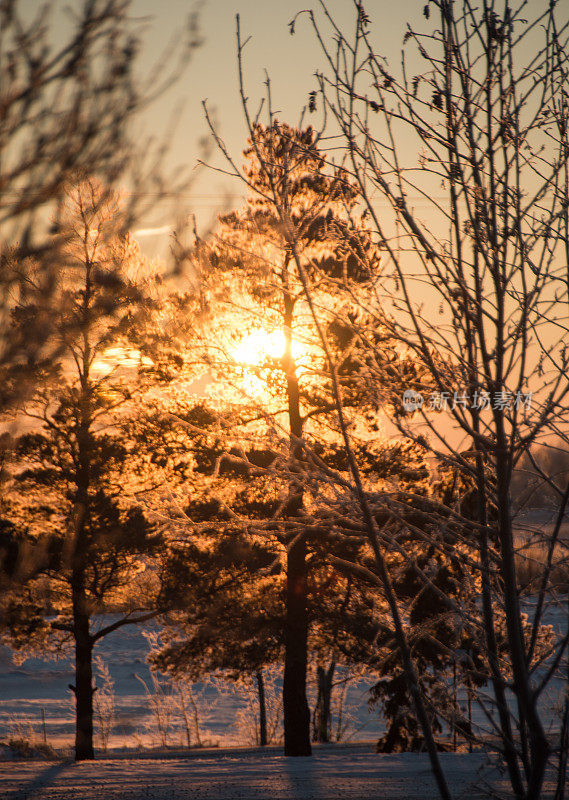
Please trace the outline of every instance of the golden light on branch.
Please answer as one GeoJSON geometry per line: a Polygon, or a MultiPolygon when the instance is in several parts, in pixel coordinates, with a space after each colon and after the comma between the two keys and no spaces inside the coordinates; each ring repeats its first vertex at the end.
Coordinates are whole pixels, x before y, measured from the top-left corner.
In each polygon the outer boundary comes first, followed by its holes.
{"type": "Polygon", "coordinates": [[[119,370],[125,370],[137,369],[141,366],[148,367],[152,366],[152,360],[146,356],[142,355],[138,349],[120,345],[116,345],[107,348],[94,360],[91,368],[91,372],[95,377],[105,378],[119,370]]]}

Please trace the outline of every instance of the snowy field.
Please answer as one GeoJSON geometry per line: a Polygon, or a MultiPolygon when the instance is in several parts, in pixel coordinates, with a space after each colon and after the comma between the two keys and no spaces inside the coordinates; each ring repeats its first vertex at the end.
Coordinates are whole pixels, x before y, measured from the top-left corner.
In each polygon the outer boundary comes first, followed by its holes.
{"type": "MultiPolygon", "coordinates": [[[[12,738],[43,739],[42,715],[45,720],[45,738],[48,744],[59,748],[72,746],[74,730],[74,702],[68,685],[74,681],[70,655],[60,660],[27,659],[23,664],[16,664],[9,649],[0,646],[0,742],[12,738]]],[[[180,747],[185,742],[182,719],[175,709],[171,712],[167,742],[161,740],[151,702],[139,677],[151,688],[150,672],[146,660],[150,648],[143,632],[153,626],[138,627],[132,626],[113,633],[101,641],[95,652],[108,667],[114,686],[115,718],[109,745],[109,750],[124,749],[138,750],[157,746],[180,747]]],[[[241,690],[229,682],[194,686],[202,744],[224,747],[252,745],[251,732],[254,727],[254,714],[258,711],[255,692],[241,690]]],[[[371,678],[356,680],[348,686],[343,707],[344,741],[376,741],[385,730],[378,707],[370,707],[368,701],[371,678]]],[[[557,715],[550,713],[559,703],[564,690],[564,682],[554,681],[550,689],[541,696],[541,703],[547,719],[554,720],[557,715]]],[[[550,610],[545,620],[561,631],[567,628],[567,599],[562,599],[558,607],[550,610]]],[[[488,727],[484,714],[475,704],[473,708],[473,722],[484,730],[488,727]]],[[[314,702],[314,685],[309,685],[311,708],[314,702]]],[[[526,610],[531,614],[532,601],[526,601],[526,610]]],[[[96,676],[96,685],[101,685],[100,676],[96,676]]],[[[276,686],[276,696],[280,696],[280,686],[276,686]]],[[[101,743],[96,734],[95,746],[101,743]]]]}
{"type": "MultiPolygon", "coordinates": [[[[140,680],[152,685],[146,658],[150,648],[143,628],[129,627],[108,636],[96,648],[114,681],[115,721],[108,752],[93,763],[74,764],[70,759],[74,727],[74,709],[69,685],[73,680],[71,653],[59,660],[29,659],[17,665],[9,649],[0,647],[0,741],[20,737],[43,741],[42,716],[45,720],[45,741],[64,755],[60,761],[19,760],[0,746],[0,800],[182,800],[364,800],[428,800],[438,797],[426,754],[375,755],[373,745],[384,729],[378,707],[370,708],[367,702],[371,679],[354,681],[345,696],[346,741],[336,745],[317,746],[311,759],[285,759],[277,746],[263,750],[243,747],[249,743],[256,697],[228,684],[195,687],[203,743],[216,746],[212,749],[181,750],[183,731],[180,719],[171,719],[167,749],[150,751],[161,744],[150,701],[140,680]]],[[[474,800],[487,796],[490,785],[503,798],[511,796],[504,778],[483,753],[441,755],[454,798],[474,800]]],[[[560,598],[560,605],[548,613],[546,621],[562,632],[567,628],[567,598],[560,598]]],[[[551,710],[559,701],[564,686],[554,685],[551,693],[541,697],[551,710]]],[[[474,708],[474,722],[481,725],[484,720],[481,710],[474,708]]],[[[523,603],[531,616],[533,601],[523,603]]]]}
{"type": "MultiPolygon", "coordinates": [[[[76,764],[72,762],[5,762],[0,765],[0,797],[4,800],[372,800],[433,800],[438,796],[427,758],[424,754],[374,755],[370,745],[319,747],[311,758],[286,759],[275,751],[233,751],[169,757],[107,758],[96,762],[76,764]]],[[[507,786],[499,772],[483,755],[443,754],[441,758],[454,798],[472,800],[484,797],[489,785],[508,798],[507,786]]]]}
{"type": "MultiPolygon", "coordinates": [[[[0,741],[10,738],[30,738],[43,739],[44,731],[41,719],[45,719],[45,737],[48,744],[59,747],[72,745],[74,730],[74,707],[72,695],[68,687],[73,681],[72,652],[59,660],[29,659],[19,665],[15,663],[9,648],[0,646],[0,741]]],[[[123,748],[138,749],[161,745],[151,704],[140,678],[150,687],[151,679],[146,660],[150,647],[144,633],[154,629],[150,624],[143,627],[127,627],[104,638],[95,649],[95,655],[100,657],[108,668],[114,684],[115,718],[109,749],[123,748]]],[[[252,714],[256,712],[256,698],[251,692],[237,691],[233,684],[220,684],[195,687],[202,743],[226,747],[251,745],[252,714]]],[[[373,681],[361,679],[350,684],[344,699],[344,720],[346,727],[343,738],[349,741],[376,741],[385,729],[377,707],[368,706],[368,689],[373,681]]],[[[532,535],[549,530],[552,524],[550,512],[536,511],[518,520],[519,535],[532,535]]],[[[551,623],[559,631],[566,631],[568,623],[566,599],[560,597],[560,606],[549,611],[545,621],[551,623]]],[[[184,743],[183,724],[173,713],[166,745],[177,747],[184,743]]],[[[562,687],[554,685],[551,693],[544,695],[541,702],[553,708],[558,702],[562,687]]],[[[473,722],[485,726],[485,717],[475,706],[473,722]]],[[[531,617],[532,599],[524,603],[531,617]]],[[[311,705],[314,700],[314,686],[309,686],[311,705]]],[[[100,675],[95,674],[96,684],[101,685],[100,675]]],[[[333,693],[338,700],[338,689],[333,693]]]]}
{"type": "MultiPolygon", "coordinates": [[[[72,744],[74,732],[74,699],[68,687],[74,681],[71,654],[59,660],[28,659],[20,665],[16,664],[9,649],[0,646],[0,741],[15,737],[43,739],[42,712],[45,718],[46,741],[56,747],[72,744]]],[[[108,667],[114,684],[115,706],[115,721],[109,747],[136,749],[161,745],[152,706],[140,678],[151,688],[150,672],[146,663],[149,647],[143,631],[153,629],[148,626],[130,626],[104,637],[94,651],[108,667]]],[[[232,684],[220,682],[216,685],[195,685],[195,698],[199,713],[200,729],[203,742],[223,747],[251,745],[250,733],[253,726],[252,713],[257,710],[255,695],[238,689],[232,684]]],[[[345,700],[344,718],[347,725],[345,737],[360,740],[377,740],[384,727],[377,708],[371,710],[367,703],[370,680],[360,680],[349,686],[345,700]]],[[[180,747],[184,742],[182,721],[174,711],[170,720],[168,746],[180,747]]],[[[100,676],[96,675],[96,684],[101,685],[100,676]]]]}

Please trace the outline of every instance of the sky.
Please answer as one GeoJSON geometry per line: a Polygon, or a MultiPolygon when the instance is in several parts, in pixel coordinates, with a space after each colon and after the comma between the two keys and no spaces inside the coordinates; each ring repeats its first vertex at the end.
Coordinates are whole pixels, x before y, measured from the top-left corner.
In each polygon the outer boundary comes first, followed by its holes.
{"type": "MultiPolygon", "coordinates": [[[[254,112],[264,92],[265,69],[271,80],[273,105],[282,121],[297,124],[310,91],[317,87],[314,71],[323,69],[324,59],[307,14],[300,14],[296,20],[294,37],[289,34],[289,22],[302,9],[313,8],[322,20],[320,0],[267,0],[263,3],[253,0],[205,0],[200,13],[200,25],[204,41],[188,67],[182,80],[149,111],[143,124],[158,134],[175,107],[182,101],[185,105],[171,143],[170,163],[192,169],[196,163],[199,139],[209,134],[201,105],[205,99],[216,121],[217,130],[239,165],[247,134],[240,102],[236,50],[236,13],[240,15],[242,39],[249,37],[244,56],[246,90],[254,112]]],[[[365,9],[371,19],[371,33],[377,52],[386,57],[394,74],[400,73],[403,36],[409,23],[417,30],[432,29],[433,19],[429,23],[422,17],[425,0],[369,1],[365,9]]],[[[159,57],[194,6],[186,0],[161,0],[158,13],[156,0],[132,0],[132,15],[151,18],[142,56],[143,66],[151,66],[159,57]]],[[[196,213],[199,229],[206,230],[226,203],[233,206],[240,204],[245,187],[235,180],[203,168],[185,199],[187,213],[196,213]]],[[[355,21],[353,0],[329,0],[327,7],[339,26],[350,35],[355,21]]],[[[168,232],[144,236],[140,240],[146,252],[159,252],[168,245],[168,232]]],[[[427,201],[412,197],[413,205],[428,224],[437,219],[427,201]]],[[[417,138],[409,138],[409,142],[402,142],[404,157],[414,161],[418,154],[417,138]]],[[[439,305],[439,296],[422,284],[416,291],[435,308],[439,305]]],[[[528,0],[528,18],[543,6],[543,0],[528,0]]],[[[209,160],[214,166],[227,167],[220,153],[214,151],[209,160]]],[[[305,121],[318,125],[322,117],[318,113],[305,116],[305,121]]],[[[413,64],[413,70],[424,69],[424,61],[419,59],[419,66],[413,64]]],[[[433,197],[442,192],[436,185],[433,189],[433,197]]]]}
{"type": "MultiPolygon", "coordinates": [[[[312,9],[323,19],[321,0],[137,0],[131,0],[129,16],[143,30],[143,43],[138,62],[140,77],[151,75],[156,64],[174,50],[173,45],[193,10],[198,9],[203,42],[180,80],[144,113],[139,121],[141,135],[166,136],[170,142],[169,168],[177,173],[182,169],[193,171],[199,154],[199,141],[209,135],[201,103],[206,99],[216,121],[217,128],[232,155],[241,163],[241,153],[245,145],[246,131],[238,90],[236,47],[236,14],[240,15],[243,39],[249,37],[244,59],[247,92],[254,110],[264,91],[265,69],[271,78],[273,102],[281,120],[295,125],[311,91],[316,88],[315,70],[324,68],[324,59],[306,13],[297,17],[294,37],[289,34],[289,22],[304,9],[312,9]],[[172,136],[170,122],[182,104],[182,110],[172,136]]],[[[368,0],[366,11],[371,20],[371,34],[377,52],[387,58],[393,71],[399,73],[403,37],[408,22],[418,30],[432,27],[423,17],[423,8],[427,0],[368,0]]],[[[202,170],[196,176],[191,192],[183,198],[188,212],[196,214],[200,228],[207,228],[211,217],[223,209],[230,191],[234,197],[234,205],[243,194],[243,186],[217,173],[202,170]]],[[[64,43],[70,35],[72,12],[81,7],[83,0],[57,0],[50,26],[55,45],[64,43]]],[[[328,0],[327,6],[333,18],[348,35],[354,28],[354,0],[328,0]]],[[[20,0],[30,17],[36,15],[42,6],[39,0],[20,0]]],[[[169,220],[167,215],[161,222],[143,222],[145,248],[149,243],[149,228],[162,226],[169,220]]],[[[528,0],[528,16],[544,5],[544,0],[528,0]]],[[[223,157],[213,152],[209,161],[216,166],[224,166],[223,157]]],[[[319,125],[320,115],[306,116],[306,121],[319,125]]],[[[167,244],[167,233],[163,232],[157,239],[167,244]]]]}
{"type": "MultiPolygon", "coordinates": [[[[149,136],[169,141],[168,170],[178,176],[184,170],[193,176],[192,188],[181,199],[182,203],[142,221],[137,236],[148,255],[168,255],[169,229],[182,209],[185,215],[196,215],[199,231],[207,231],[217,213],[240,204],[245,188],[238,181],[206,169],[195,170],[200,151],[199,141],[210,137],[202,105],[206,100],[220,134],[237,163],[241,164],[247,133],[239,95],[236,49],[236,14],[240,15],[242,39],[250,37],[244,52],[245,83],[253,112],[264,94],[267,73],[271,80],[273,104],[280,120],[296,126],[311,90],[318,88],[314,71],[323,69],[325,63],[308,16],[299,12],[311,8],[323,19],[319,0],[193,0],[131,0],[129,13],[133,26],[142,34],[142,45],[137,64],[138,74],[142,81],[152,75],[157,65],[173,54],[190,14],[198,8],[200,33],[203,41],[180,79],[138,118],[136,132],[142,140],[149,136]],[[289,34],[289,22],[298,14],[294,37],[289,34]]],[[[366,10],[371,19],[376,51],[387,57],[395,70],[400,66],[402,39],[408,22],[424,25],[422,0],[400,0],[396,3],[369,1],[366,10]]],[[[57,0],[48,22],[54,48],[61,47],[70,38],[73,15],[82,5],[83,0],[57,0]]],[[[329,0],[327,7],[334,20],[348,33],[353,30],[355,17],[353,0],[329,0]]],[[[43,8],[38,0],[20,0],[31,20],[43,8]]],[[[215,167],[228,166],[215,146],[207,161],[215,167]]],[[[322,117],[318,113],[305,116],[305,122],[319,126],[322,117]]]]}
{"type": "MultiPolygon", "coordinates": [[[[239,95],[236,50],[236,13],[240,15],[242,38],[248,40],[244,55],[246,91],[254,113],[262,96],[267,72],[271,80],[273,104],[281,121],[297,124],[310,91],[316,88],[315,71],[324,68],[324,59],[307,15],[298,12],[310,7],[323,18],[319,0],[267,0],[263,3],[253,0],[203,0],[199,14],[203,44],[195,53],[182,78],[150,107],[139,120],[141,140],[147,135],[168,137],[170,144],[168,167],[177,173],[181,170],[194,171],[199,153],[199,141],[209,135],[201,102],[206,101],[216,123],[216,128],[236,162],[240,164],[247,133],[239,95]],[[169,122],[181,106],[181,112],[173,134],[169,122]],[[297,14],[294,37],[290,35],[289,23],[297,14]]],[[[181,211],[185,217],[196,214],[199,232],[205,233],[218,213],[241,204],[245,186],[236,180],[201,167],[196,173],[192,187],[175,207],[164,209],[160,218],[144,220],[135,234],[148,254],[168,256],[171,228],[181,211]]],[[[193,0],[131,0],[130,14],[133,24],[144,28],[143,44],[138,61],[139,77],[151,75],[157,62],[173,51],[176,38],[183,31],[187,18],[196,7],[193,0]]],[[[408,22],[418,30],[432,27],[423,18],[424,0],[370,1],[367,5],[376,52],[386,57],[393,72],[399,73],[403,38],[408,22]]],[[[329,0],[328,8],[339,26],[348,33],[353,30],[355,17],[353,0],[329,0]]],[[[70,35],[70,15],[64,10],[59,10],[51,28],[56,44],[63,44],[70,35]]],[[[404,156],[414,162],[418,155],[417,141],[402,141],[404,156]]],[[[413,206],[420,206],[421,215],[430,225],[428,201],[413,197],[413,206]]],[[[208,161],[215,167],[227,166],[215,147],[208,161]]],[[[83,0],[60,0],[59,9],[78,8],[83,0]]],[[[528,0],[528,16],[532,16],[545,0],[528,0]]],[[[36,15],[39,7],[37,0],[21,0],[36,15]]],[[[420,299],[438,299],[422,285],[420,299]]],[[[320,113],[305,118],[306,122],[320,123],[320,113]]],[[[330,41],[325,24],[325,40],[330,41]]],[[[434,187],[433,197],[440,191],[434,187]]]]}
{"type": "MultiPolygon", "coordinates": [[[[210,0],[201,7],[200,22],[204,42],[185,72],[183,79],[146,113],[143,121],[144,129],[157,134],[164,131],[173,111],[183,102],[183,110],[171,141],[170,164],[193,169],[199,154],[198,140],[208,134],[201,101],[206,100],[216,119],[218,130],[231,153],[241,163],[241,153],[245,145],[246,129],[239,96],[236,51],[236,13],[240,14],[242,37],[251,37],[245,49],[246,90],[254,110],[263,94],[266,69],[271,79],[273,103],[280,120],[297,124],[310,91],[316,88],[315,70],[322,68],[323,61],[306,13],[298,18],[294,37],[289,34],[288,24],[296,13],[304,8],[318,8],[318,3],[303,4],[303,0],[270,0],[262,4],[253,0],[210,0]]],[[[193,6],[184,0],[161,0],[158,13],[155,0],[132,0],[132,17],[151,17],[140,64],[148,68],[161,57],[193,6]]],[[[385,54],[398,61],[406,19],[421,17],[422,4],[413,0],[402,0],[398,4],[370,3],[368,10],[385,54]]],[[[229,192],[237,199],[243,194],[243,186],[215,172],[201,170],[191,192],[184,199],[202,227],[207,226],[212,215],[221,210],[229,192]]],[[[352,0],[335,0],[328,5],[330,10],[343,26],[351,26],[353,18],[352,0]]],[[[209,159],[214,166],[224,166],[223,158],[215,151],[209,159]]],[[[320,115],[306,116],[306,122],[320,123],[320,115]]]]}

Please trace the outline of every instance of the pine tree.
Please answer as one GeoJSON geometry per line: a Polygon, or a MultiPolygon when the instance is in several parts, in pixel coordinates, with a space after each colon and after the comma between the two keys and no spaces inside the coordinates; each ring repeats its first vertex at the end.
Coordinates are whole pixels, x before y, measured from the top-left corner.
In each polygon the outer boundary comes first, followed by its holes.
{"type": "MultiPolygon", "coordinates": [[[[267,619],[254,599],[267,590],[267,569],[219,584],[221,573],[211,555],[221,547],[229,554],[233,536],[239,562],[243,538],[262,543],[275,562],[271,568],[275,598],[283,591],[284,625],[274,601],[267,607],[276,611],[271,630],[283,623],[285,752],[291,756],[310,753],[310,716],[306,695],[306,676],[310,653],[327,666],[324,672],[333,676],[336,664],[368,664],[382,599],[373,601],[345,566],[358,560],[373,564],[362,530],[351,531],[343,520],[345,508],[328,496],[322,465],[340,475],[348,469],[344,451],[337,437],[330,436],[329,416],[335,409],[325,361],[305,303],[304,289],[279,218],[270,203],[254,194],[243,209],[224,215],[214,246],[200,243],[202,274],[207,284],[202,297],[210,324],[205,333],[206,361],[214,378],[210,397],[203,404],[171,409],[177,421],[155,419],[155,425],[165,425],[161,439],[166,449],[155,458],[195,463],[188,473],[180,466],[180,478],[191,498],[184,510],[188,529],[202,537],[202,547],[210,554],[205,560],[194,540],[181,548],[178,560],[192,576],[172,563],[170,595],[187,593],[187,609],[176,616],[177,629],[159,660],[168,669],[232,669],[252,672],[273,659],[274,647],[265,638],[267,619]],[[203,570],[206,589],[194,594],[203,570]],[[229,640],[219,645],[218,625],[229,640]],[[200,648],[211,655],[215,641],[215,657],[200,657],[200,648]],[[180,428],[186,426],[186,442],[180,442],[180,428]],[[196,473],[210,476],[197,484],[196,473]],[[349,582],[354,586],[346,605],[349,582]]],[[[346,296],[379,277],[379,253],[355,207],[357,192],[342,170],[331,170],[319,152],[315,134],[275,123],[271,128],[256,126],[247,151],[246,177],[261,195],[272,182],[289,208],[302,261],[325,314],[328,345],[336,359],[345,402],[360,433],[358,454],[367,463],[364,471],[375,487],[395,480],[408,486],[425,480],[426,470],[411,447],[378,441],[378,412],[390,400],[421,380],[413,360],[390,347],[389,333],[378,326],[374,333],[375,359],[382,357],[384,385],[371,400],[355,326],[362,312],[354,313],[351,325],[338,321],[338,308],[346,315],[346,296]]],[[[319,706],[320,734],[330,725],[330,679],[319,706]]]]}
{"type": "Polygon", "coordinates": [[[58,25],[58,14],[68,13],[64,3],[55,2],[41,8],[18,0],[0,2],[0,233],[0,406],[3,410],[35,380],[33,362],[26,371],[26,360],[45,358],[52,353],[50,302],[57,290],[65,232],[58,223],[67,185],[88,175],[99,178],[108,188],[128,183],[135,189],[124,199],[123,230],[134,227],[151,208],[154,215],[161,201],[189,185],[180,172],[165,174],[166,142],[154,142],[141,134],[140,114],[176,81],[201,40],[196,9],[185,26],[178,21],[180,34],[167,55],[149,71],[153,78],[148,81],[141,66],[141,27],[131,13],[129,0],[76,0],[67,25],[58,25]],[[28,320],[25,338],[9,323],[11,310],[18,304],[35,305],[35,317],[28,320]],[[7,380],[7,374],[16,362],[20,365],[19,380],[7,380]]]}
{"type": "MultiPolygon", "coordinates": [[[[357,192],[342,169],[330,170],[319,150],[316,135],[313,129],[299,130],[275,121],[269,128],[256,123],[247,149],[244,175],[254,191],[244,207],[222,217],[220,230],[209,258],[214,275],[222,276],[228,301],[237,305],[238,330],[233,333],[237,355],[223,362],[220,372],[226,380],[229,371],[238,382],[235,370],[244,330],[258,334],[260,340],[279,341],[280,352],[269,352],[254,365],[242,365],[247,373],[263,383],[267,394],[261,403],[248,399],[249,419],[270,414],[272,436],[288,436],[288,453],[280,452],[274,464],[286,462],[283,494],[277,516],[284,521],[279,539],[285,548],[285,658],[283,696],[286,755],[310,755],[310,717],[306,695],[309,626],[308,583],[310,535],[304,521],[307,513],[303,484],[307,442],[323,451],[326,434],[318,424],[333,408],[323,359],[304,299],[303,285],[284,232],[285,221],[278,216],[272,203],[264,199],[264,192],[277,191],[287,207],[303,264],[318,294],[318,301],[331,309],[329,339],[341,350],[339,333],[333,326],[333,309],[339,302],[338,285],[348,283],[354,285],[378,271],[379,252],[355,209],[357,192]],[[263,413],[253,407],[264,403],[263,413]]],[[[343,356],[346,389],[350,386],[348,356],[343,356]]]]}
{"type": "MultiPolygon", "coordinates": [[[[134,412],[133,382],[127,375],[142,358],[129,342],[129,329],[146,310],[147,301],[133,277],[140,258],[135,243],[126,236],[118,240],[114,232],[121,218],[118,198],[90,179],[69,190],[64,210],[67,244],[59,291],[49,300],[58,338],[58,358],[40,366],[37,389],[20,411],[30,430],[17,438],[5,514],[12,522],[9,541],[16,552],[12,566],[13,586],[4,603],[4,621],[11,629],[15,646],[29,649],[35,641],[49,645],[55,634],[72,643],[75,655],[75,685],[76,722],[75,759],[93,759],[93,648],[102,637],[124,625],[147,619],[157,592],[152,563],[162,539],[131,494],[144,486],[145,475],[136,473],[136,444],[125,440],[121,428],[122,418],[134,412]],[[95,621],[95,615],[113,610],[121,614],[114,622],[95,621]]],[[[18,310],[14,325],[24,327],[36,311],[31,304],[18,310]]]]}

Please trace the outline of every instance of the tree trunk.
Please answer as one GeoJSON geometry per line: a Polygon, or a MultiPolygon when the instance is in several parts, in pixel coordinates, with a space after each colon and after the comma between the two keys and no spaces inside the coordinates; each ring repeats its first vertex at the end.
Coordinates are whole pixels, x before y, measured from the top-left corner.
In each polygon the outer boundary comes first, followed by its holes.
{"type": "Polygon", "coordinates": [[[77,611],[74,615],[75,635],[75,656],[76,672],[74,689],[76,705],[75,761],[94,759],[93,736],[93,705],[92,652],[93,646],[89,629],[89,619],[87,615],[77,611]]]}
{"type": "Polygon", "coordinates": [[[331,699],[333,678],[335,669],[335,661],[332,661],[327,671],[319,664],[317,668],[317,681],[318,689],[313,740],[322,743],[327,743],[330,741],[331,725],[331,699]]]}
{"type": "Polygon", "coordinates": [[[71,581],[73,621],[73,629],[75,644],[75,686],[72,687],[75,694],[76,714],[75,761],[94,759],[93,738],[93,696],[92,653],[94,643],[90,631],[90,615],[85,588],[86,576],[86,533],[85,529],[88,504],[87,490],[89,475],[89,465],[83,468],[78,482],[72,576],[71,581]]]}
{"type": "MultiPolygon", "coordinates": [[[[310,714],[306,693],[308,630],[306,540],[301,536],[289,545],[287,557],[285,646],[285,660],[283,686],[283,706],[285,745],[285,756],[311,756],[310,729],[310,714]]],[[[294,459],[302,456],[299,440],[302,436],[303,423],[300,411],[300,394],[295,362],[292,356],[292,327],[294,300],[286,290],[283,295],[285,348],[282,363],[287,382],[288,413],[291,438],[291,455],[294,459]]],[[[286,517],[294,517],[303,511],[303,489],[291,481],[285,513],[286,517]]],[[[288,258],[282,274],[286,273],[288,258]]]]}
{"type": "Polygon", "coordinates": [[[525,647],[515,566],[512,525],[509,504],[509,482],[511,466],[508,457],[504,455],[506,450],[502,419],[497,419],[498,443],[496,461],[498,524],[498,533],[500,541],[500,570],[504,588],[503,596],[508,646],[508,654],[510,658],[521,730],[522,748],[523,753],[524,738],[527,734],[530,763],[526,766],[527,778],[527,797],[539,797],[542,787],[550,749],[547,737],[537,709],[537,698],[532,688],[525,647]]]}
{"type": "Polygon", "coordinates": [[[308,618],[306,598],[306,542],[301,538],[289,550],[287,561],[287,591],[285,645],[285,662],[283,688],[284,727],[285,733],[285,756],[311,756],[310,731],[310,716],[306,693],[308,618]]]}
{"type": "Polygon", "coordinates": [[[259,705],[259,718],[260,722],[259,729],[259,744],[263,747],[267,745],[267,729],[266,706],[264,682],[262,670],[260,668],[256,673],[256,677],[259,705]]]}

